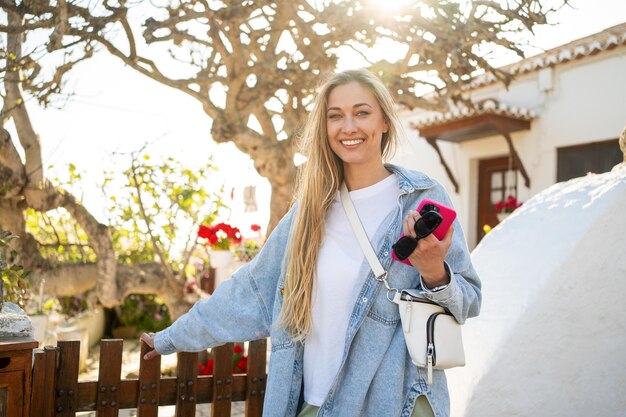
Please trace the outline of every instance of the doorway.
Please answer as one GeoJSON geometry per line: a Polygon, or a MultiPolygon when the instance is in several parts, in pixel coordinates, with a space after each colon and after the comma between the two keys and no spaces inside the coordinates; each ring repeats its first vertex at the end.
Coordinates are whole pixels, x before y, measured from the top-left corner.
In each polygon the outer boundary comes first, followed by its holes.
{"type": "Polygon", "coordinates": [[[509,196],[517,197],[517,171],[510,156],[479,160],[479,167],[478,198],[477,244],[485,235],[484,226],[487,225],[494,228],[499,222],[497,212],[494,206],[497,202],[504,201],[509,196]]]}

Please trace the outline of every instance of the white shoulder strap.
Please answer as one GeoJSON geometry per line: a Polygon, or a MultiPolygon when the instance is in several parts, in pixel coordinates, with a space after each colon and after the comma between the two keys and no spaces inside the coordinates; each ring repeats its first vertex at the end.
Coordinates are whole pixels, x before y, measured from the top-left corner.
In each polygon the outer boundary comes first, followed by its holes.
{"type": "Polygon", "coordinates": [[[344,181],[341,186],[340,194],[343,206],[350,222],[353,230],[368,262],[378,280],[384,280],[386,277],[386,272],[378,259],[373,249],[361,222],[355,209],[344,181]]]}

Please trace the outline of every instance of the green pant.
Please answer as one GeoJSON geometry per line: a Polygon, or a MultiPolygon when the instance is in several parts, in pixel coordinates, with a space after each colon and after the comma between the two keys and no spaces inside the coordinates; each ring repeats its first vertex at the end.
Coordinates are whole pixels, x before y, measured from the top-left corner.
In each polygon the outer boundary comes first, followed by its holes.
{"type": "MultiPolygon", "coordinates": [[[[434,417],[434,414],[430,405],[426,397],[424,396],[419,396],[416,401],[411,417],[434,417]]],[[[297,417],[316,417],[319,407],[308,404],[305,402],[303,407],[301,411],[297,417]]]]}

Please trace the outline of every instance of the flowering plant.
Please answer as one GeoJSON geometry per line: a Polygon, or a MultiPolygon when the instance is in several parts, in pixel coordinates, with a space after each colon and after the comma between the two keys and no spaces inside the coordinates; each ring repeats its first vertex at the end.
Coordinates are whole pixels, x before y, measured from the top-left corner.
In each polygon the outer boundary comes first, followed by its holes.
{"type": "Polygon", "coordinates": [[[517,198],[509,194],[506,199],[500,201],[494,204],[494,208],[497,212],[512,213],[516,209],[520,207],[523,203],[517,200],[517,198]]]}
{"type": "MultiPolygon", "coordinates": [[[[233,366],[232,370],[233,374],[247,373],[247,356],[244,355],[243,347],[239,344],[234,344],[233,361],[233,366]]],[[[213,375],[214,369],[214,359],[208,359],[205,364],[198,364],[199,371],[199,375],[213,375]]]]}
{"type": "Polygon", "coordinates": [[[242,237],[239,229],[231,226],[225,223],[219,223],[213,226],[200,225],[198,231],[198,237],[207,239],[207,245],[214,249],[228,250],[232,244],[240,244],[242,240],[242,237]]]}

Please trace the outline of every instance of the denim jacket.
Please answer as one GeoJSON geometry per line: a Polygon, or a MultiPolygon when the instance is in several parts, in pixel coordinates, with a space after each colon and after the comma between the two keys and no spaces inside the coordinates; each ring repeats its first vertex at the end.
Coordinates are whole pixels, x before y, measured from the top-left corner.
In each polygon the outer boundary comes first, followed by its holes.
{"type": "MultiPolygon", "coordinates": [[[[303,382],[303,343],[293,341],[289,334],[277,324],[283,300],[281,290],[284,286],[288,243],[295,210],[295,205],[284,217],[268,239],[261,251],[253,260],[236,271],[232,278],[221,284],[210,298],[197,303],[171,326],[155,335],[155,349],[163,355],[179,351],[198,351],[230,342],[271,337],[271,353],[264,405],[264,417],[295,417],[302,402],[303,382]]],[[[433,371],[433,384],[426,384],[426,370],[413,365],[406,347],[397,305],[387,300],[384,285],[376,280],[365,258],[359,270],[363,283],[350,317],[340,370],[317,416],[355,417],[360,416],[410,416],[417,397],[426,394],[436,417],[449,416],[449,399],[445,373],[440,370],[433,371]]],[[[451,284],[441,291],[431,292],[421,286],[418,270],[390,258],[391,247],[401,233],[403,221],[409,210],[415,210],[421,199],[428,198],[451,207],[451,200],[442,186],[424,174],[387,164],[388,169],[398,176],[400,191],[397,208],[386,217],[372,239],[372,244],[394,288],[420,288],[424,296],[449,309],[460,324],[479,313],[481,301],[480,281],[473,267],[460,224],[455,219],[453,240],[445,260],[451,272],[451,284]]]]}

